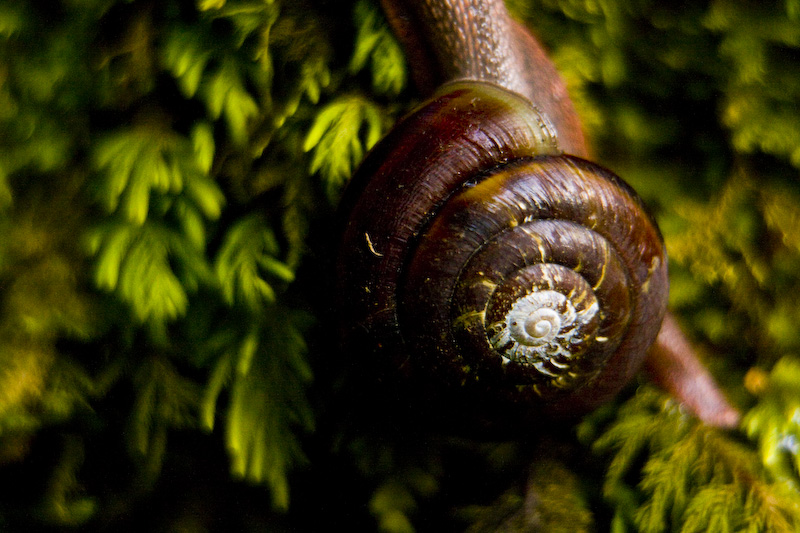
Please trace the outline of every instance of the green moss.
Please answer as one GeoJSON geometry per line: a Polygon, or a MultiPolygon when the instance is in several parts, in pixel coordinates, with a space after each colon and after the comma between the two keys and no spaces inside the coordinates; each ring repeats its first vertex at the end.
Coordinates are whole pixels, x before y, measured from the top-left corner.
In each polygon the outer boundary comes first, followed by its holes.
{"type": "Polygon", "coordinates": [[[420,412],[397,406],[389,382],[374,384],[335,357],[331,320],[330,231],[339,194],[370,147],[416,100],[405,61],[375,1],[188,0],[184,1],[63,0],[52,3],[9,0],[0,10],[0,529],[110,524],[142,529],[201,527],[317,529],[332,522],[388,531],[435,530],[520,524],[535,514],[552,531],[569,521],[569,530],[658,531],[792,530],[797,527],[798,485],[797,409],[800,384],[795,362],[800,345],[800,192],[797,186],[800,150],[799,2],[758,3],[741,0],[671,3],[642,0],[514,0],[515,15],[533,25],[567,80],[597,157],[635,186],[660,222],[671,259],[672,307],[746,415],[742,430],[724,433],[700,426],[650,387],[626,394],[576,427],[549,425],[535,439],[491,442],[455,435],[420,412]],[[525,514],[532,493],[538,503],[525,514]]]}

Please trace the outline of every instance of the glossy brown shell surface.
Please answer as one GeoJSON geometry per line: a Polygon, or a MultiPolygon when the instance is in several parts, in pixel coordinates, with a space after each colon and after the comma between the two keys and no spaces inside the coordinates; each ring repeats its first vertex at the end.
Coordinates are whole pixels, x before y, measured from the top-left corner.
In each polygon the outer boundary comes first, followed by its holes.
{"type": "Polygon", "coordinates": [[[609,398],[633,376],[658,331],[666,306],[667,276],[663,244],[655,225],[631,189],[610,172],[578,158],[559,155],[548,125],[526,100],[489,84],[458,83],[449,86],[401,122],[371,152],[346,192],[342,208],[348,213],[337,266],[345,350],[350,358],[390,370],[441,381],[444,387],[468,390],[506,404],[545,404],[557,411],[582,412],[609,398]],[[564,333],[540,349],[534,342],[514,340],[517,332],[553,339],[550,325],[566,319],[564,333]],[[537,307],[546,295],[544,308],[529,325],[516,324],[515,316],[537,307]],[[512,334],[500,331],[513,322],[512,334]]]}

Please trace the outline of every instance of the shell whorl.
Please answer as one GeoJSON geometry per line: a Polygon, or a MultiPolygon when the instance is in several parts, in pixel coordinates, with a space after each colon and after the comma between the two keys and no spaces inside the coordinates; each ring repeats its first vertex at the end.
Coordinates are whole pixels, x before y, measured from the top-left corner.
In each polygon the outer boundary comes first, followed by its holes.
{"type": "Polygon", "coordinates": [[[564,410],[584,410],[614,394],[635,372],[656,334],[666,306],[666,264],[661,236],[632,190],[613,174],[579,158],[560,155],[547,122],[523,97],[487,83],[452,83],[396,126],[368,157],[345,196],[344,204],[349,216],[337,271],[349,311],[344,319],[346,345],[415,374],[422,372],[445,378],[448,383],[512,403],[548,403],[558,407],[567,397],[572,405],[564,410]]]}

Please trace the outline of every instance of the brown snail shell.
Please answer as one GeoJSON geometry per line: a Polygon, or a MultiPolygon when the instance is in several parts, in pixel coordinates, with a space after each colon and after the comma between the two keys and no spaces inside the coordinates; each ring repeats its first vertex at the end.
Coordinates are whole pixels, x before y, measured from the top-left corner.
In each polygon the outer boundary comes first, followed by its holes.
{"type": "Polygon", "coordinates": [[[472,81],[450,83],[395,127],[369,154],[347,191],[342,206],[348,214],[337,269],[344,314],[342,318],[346,348],[357,357],[433,380],[445,387],[477,395],[479,403],[520,406],[524,409],[546,406],[552,414],[583,412],[610,398],[634,375],[658,332],[667,304],[667,271],[664,247],[659,231],[631,188],[609,171],[580,158],[560,154],[550,125],[526,99],[492,84],[472,81]]]}

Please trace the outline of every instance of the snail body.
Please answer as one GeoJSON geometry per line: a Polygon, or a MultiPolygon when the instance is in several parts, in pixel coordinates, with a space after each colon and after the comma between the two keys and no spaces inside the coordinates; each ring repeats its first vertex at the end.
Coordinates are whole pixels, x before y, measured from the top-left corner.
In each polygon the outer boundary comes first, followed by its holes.
{"type": "Polygon", "coordinates": [[[665,314],[668,290],[666,256],[659,230],[632,189],[613,173],[584,159],[589,154],[580,122],[560,76],[537,40],[509,16],[502,0],[381,0],[390,24],[406,50],[418,89],[435,95],[402,120],[370,152],[345,192],[341,210],[347,214],[336,270],[343,312],[340,316],[345,349],[361,364],[378,366],[378,373],[410,376],[449,405],[491,425],[498,417],[510,422],[582,414],[613,397],[636,373],[643,363],[653,379],[708,424],[731,428],[741,420],[702,365],[672,316],[665,314]]]}
{"type": "Polygon", "coordinates": [[[553,412],[584,412],[616,393],[635,373],[657,333],[666,307],[667,277],[664,247],[658,230],[631,189],[610,172],[585,160],[561,154],[551,125],[528,100],[495,85],[477,81],[450,83],[394,128],[367,157],[348,190],[344,203],[350,215],[343,238],[337,274],[349,309],[344,320],[348,347],[414,375],[435,379],[449,387],[472,391],[484,401],[547,407],[553,412]]]}

